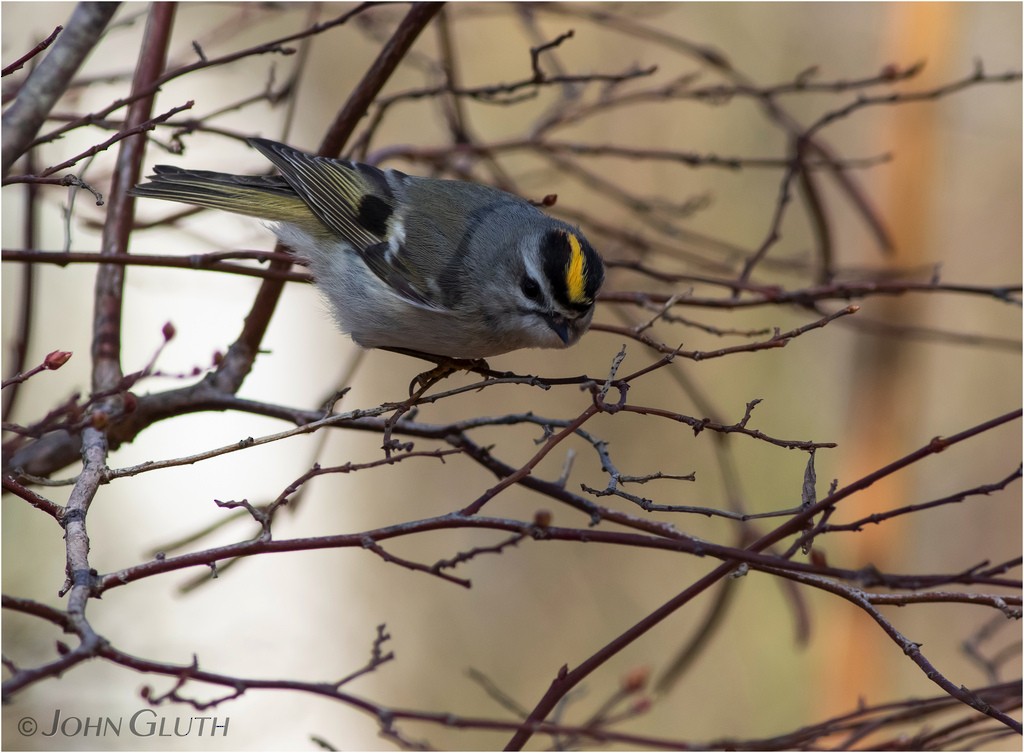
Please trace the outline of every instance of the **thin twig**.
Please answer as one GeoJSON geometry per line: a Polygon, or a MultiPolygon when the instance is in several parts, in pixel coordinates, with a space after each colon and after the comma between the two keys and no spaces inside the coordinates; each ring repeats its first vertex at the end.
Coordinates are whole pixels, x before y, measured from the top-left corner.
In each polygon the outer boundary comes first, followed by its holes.
{"type": "Polygon", "coordinates": [[[45,50],[52,44],[64,27],[58,24],[53,31],[44,39],[24,55],[2,69],[0,76],[4,77],[21,69],[27,63],[37,55],[45,50]]]}

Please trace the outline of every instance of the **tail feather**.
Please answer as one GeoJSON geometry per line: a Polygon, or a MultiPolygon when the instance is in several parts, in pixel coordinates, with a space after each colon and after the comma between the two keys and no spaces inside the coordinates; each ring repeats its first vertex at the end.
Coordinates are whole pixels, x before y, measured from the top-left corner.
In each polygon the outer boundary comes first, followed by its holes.
{"type": "Polygon", "coordinates": [[[322,229],[319,222],[306,204],[281,176],[241,176],[202,170],[191,170],[158,164],[154,169],[155,175],[148,176],[149,182],[137,185],[128,192],[134,196],[160,199],[216,209],[278,222],[289,222],[311,230],[322,229]]]}

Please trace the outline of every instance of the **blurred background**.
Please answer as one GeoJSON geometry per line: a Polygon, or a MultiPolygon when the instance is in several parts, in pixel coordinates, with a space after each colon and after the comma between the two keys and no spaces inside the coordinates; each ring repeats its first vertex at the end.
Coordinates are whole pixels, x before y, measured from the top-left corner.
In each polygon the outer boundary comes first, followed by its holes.
{"type": "MultiPolygon", "coordinates": [[[[479,671],[525,708],[532,708],[563,664],[574,666],[716,565],[710,560],[635,549],[526,541],[495,556],[479,556],[453,573],[473,581],[468,590],[351,548],[253,557],[197,587],[198,571],[180,571],[110,591],[87,612],[99,632],[135,655],[248,677],[333,681],[363,665],[382,622],[397,659],[346,688],[389,707],[510,718],[466,672],[479,671]]],[[[924,62],[919,76],[869,94],[921,91],[969,78],[979,63],[993,75],[1021,68],[1021,5],[1004,3],[739,3],[518,5],[458,3],[427,28],[383,95],[438,84],[435,61],[448,38],[462,87],[517,81],[531,76],[529,48],[573,29],[575,35],[540,60],[547,74],[620,73],[657,66],[655,74],[620,86],[651,90],[692,74],[694,87],[730,83],[679,41],[717,52],[754,87],[808,80],[846,83],[924,62]]],[[[629,401],[732,424],[759,397],[750,425],[774,437],[839,443],[816,454],[819,497],[928,443],[1020,406],[1020,308],[978,295],[922,294],[865,299],[860,313],[773,350],[676,365],[637,382],[629,401]]],[[[979,84],[927,102],[864,108],[820,133],[838,156],[873,163],[852,173],[893,237],[893,251],[883,251],[860,214],[832,181],[821,180],[837,266],[850,279],[887,273],[973,285],[1018,285],[1021,278],[1021,91],[1015,82],[979,84]]],[[[707,646],[677,685],[621,730],[697,743],[723,737],[769,737],[869,704],[940,693],[863,612],[823,593],[800,590],[810,623],[809,640],[800,646],[792,596],[764,574],[735,581],[735,597],[707,646]]],[[[651,265],[678,274],[730,276],[767,235],[777,203],[781,167],[691,167],[679,161],[598,156],[577,160],[594,175],[581,177],[529,147],[492,152],[524,196],[559,195],[553,212],[578,222],[610,262],[638,259],[631,235],[652,239],[651,265]],[[649,204],[644,212],[614,197],[602,181],[649,204]]],[[[102,490],[89,514],[93,566],[104,574],[151,558],[238,541],[257,532],[241,518],[175,550],[174,544],[230,516],[214,499],[267,503],[310,467],[378,459],[380,436],[341,431],[295,438],[189,466],[127,478],[102,490]]],[[[225,132],[184,135],[185,154],[170,154],[167,130],[156,130],[145,161],[256,175],[268,165],[233,134],[263,135],[312,151],[407,6],[379,7],[317,38],[298,56],[259,56],[177,79],[162,87],[155,114],[195,99],[190,117],[203,117],[285,80],[308,53],[293,104],[244,106],[209,120],[225,132]]],[[[128,716],[143,705],[140,688],[169,689],[170,681],[93,662],[20,693],[2,712],[5,749],[311,749],[313,735],[343,749],[393,749],[370,716],[334,702],[283,692],[252,693],[204,714],[231,718],[226,738],[25,737],[16,730],[20,718],[128,716]]],[[[770,511],[799,505],[806,456],[739,436],[724,441],[725,467],[714,436],[648,417],[606,414],[590,423],[624,474],[696,473],[696,483],[663,481],[631,489],[660,503],[770,511]]],[[[314,409],[339,387],[351,387],[339,410],[402,400],[422,363],[380,351],[363,354],[335,329],[311,286],[289,283],[241,397],[314,409]]],[[[166,321],[178,332],[140,392],[174,389],[236,339],[259,281],[232,275],[136,266],[126,276],[123,361],[126,371],[142,368],[159,346],[166,321]]],[[[900,573],[954,572],[1020,555],[1020,486],[819,542],[832,565],[900,573]]],[[[275,539],[352,532],[442,514],[470,503],[495,481],[470,460],[424,460],[316,480],[274,526],[275,539]]],[[[751,97],[655,98],[581,118],[545,134],[552,141],[745,158],[785,158],[786,138],[751,97]]],[[[29,366],[56,348],[75,352],[70,362],[23,385],[8,422],[30,423],[74,391],[88,392],[94,265],[37,268],[29,366]]],[[[1004,479],[1021,461],[1021,427],[1014,423],[919,463],[845,502],[837,523],[1004,479]]],[[[177,8],[170,66],[194,61],[193,39],[209,58],[265,42],[338,15],[351,5],[187,3],[177,8]]],[[[2,591],[62,607],[63,541],[55,522],[14,498],[3,498],[2,591]]],[[[705,594],[614,658],[569,698],[560,718],[580,724],[637,668],[663,669],[705,619],[714,594],[705,594]]],[[[884,613],[958,686],[991,681],[960,644],[997,616],[988,608],[923,604],[884,613]]],[[[112,468],[188,454],[289,428],[254,415],[210,412],[159,423],[111,455],[112,468]]],[[[96,111],[128,92],[148,5],[126,3],[79,75],[92,82],[63,98],[54,115],[96,111]]],[[[132,236],[134,253],[177,255],[273,247],[273,236],[257,221],[207,212],[132,236]]],[[[415,156],[453,142],[439,100],[397,103],[359,157],[425,175],[435,166],[415,156]]],[[[506,387],[423,406],[418,421],[437,422],[523,411],[571,419],[588,405],[586,392],[506,387]]],[[[538,122],[574,91],[552,86],[513,106],[462,100],[473,138],[483,143],[530,142],[538,122]]],[[[80,192],[67,220],[67,189],[42,186],[37,249],[95,251],[105,211],[80,192]]],[[[551,376],[605,375],[624,338],[597,328],[571,351],[514,353],[490,360],[492,367],[551,376]]],[[[814,237],[806,211],[796,202],[755,281],[797,287],[813,285],[814,237]]],[[[70,3],[4,3],[3,64],[16,59],[70,16],[70,3]]],[[[675,313],[712,329],[788,329],[818,318],[797,308],[774,306],[730,311],[680,307],[675,313]]],[[[51,661],[60,633],[24,616],[4,613],[3,653],[21,667],[51,661]]],[[[506,537],[469,531],[445,531],[388,541],[388,551],[427,564],[506,537]]],[[[515,487],[488,504],[486,514],[526,520],[544,508],[558,525],[586,526],[586,517],[515,487]]],[[[508,735],[403,723],[404,734],[442,749],[492,749],[508,735]]],[[[805,126],[866,90],[781,94],[776,101],[805,126]]],[[[655,337],[688,350],[710,350],[765,337],[724,337],[696,327],[658,322],[655,337]]],[[[536,429],[501,429],[473,434],[508,463],[524,463],[536,450],[536,429]]],[[[20,265],[3,264],[3,356],[9,359],[24,291],[20,265]]],[[[606,290],[726,295],[720,287],[665,283],[613,268],[606,290]]],[[[747,535],[737,522],[659,513],[688,534],[731,545],[747,535]]],[[[3,188],[3,249],[23,248],[24,185],[3,188]]],[[[37,165],[56,164],[110,135],[83,128],[37,150],[37,165]]],[[[568,489],[607,483],[591,447],[578,441],[568,489]]],[[[1000,679],[1020,677],[1019,628],[1006,620],[986,647],[1012,647],[1000,679]]],[[[602,303],[594,321],[607,325],[640,322],[652,314],[602,303]]],[[[82,176],[102,191],[109,187],[114,150],[96,156],[82,176]]],[[[630,341],[621,374],[647,366],[657,356],[630,341]]],[[[558,479],[567,458],[562,445],[533,472],[558,479]]],[[[153,222],[178,208],[140,201],[136,217],[153,222]]],[[[455,162],[479,180],[494,179],[486,164],[463,158],[455,162]]],[[[602,504],[646,516],[623,499],[601,498],[602,504]]],[[[163,706],[164,717],[199,715],[186,707],[163,706]]],[[[63,503],[69,486],[43,491],[63,503]]],[[[600,83],[578,94],[601,100],[600,83]]],[[[224,691],[192,688],[204,700],[224,691]]]]}

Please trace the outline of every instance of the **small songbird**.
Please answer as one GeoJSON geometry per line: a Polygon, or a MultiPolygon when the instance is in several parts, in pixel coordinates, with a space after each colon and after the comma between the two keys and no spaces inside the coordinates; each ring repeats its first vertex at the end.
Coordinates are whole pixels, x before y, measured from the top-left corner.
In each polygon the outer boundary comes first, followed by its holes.
{"type": "Polygon", "coordinates": [[[591,324],[595,300],[604,278],[604,263],[577,228],[552,218],[516,195],[470,182],[410,176],[396,170],[311,155],[270,140],[254,138],[248,141],[277,167],[281,176],[243,176],[158,165],[148,182],[134,187],[132,194],[229,211],[266,220],[281,241],[309,263],[315,283],[329,303],[339,327],[364,348],[384,347],[458,358],[483,358],[522,348],[562,348],[575,344],[591,324]]]}

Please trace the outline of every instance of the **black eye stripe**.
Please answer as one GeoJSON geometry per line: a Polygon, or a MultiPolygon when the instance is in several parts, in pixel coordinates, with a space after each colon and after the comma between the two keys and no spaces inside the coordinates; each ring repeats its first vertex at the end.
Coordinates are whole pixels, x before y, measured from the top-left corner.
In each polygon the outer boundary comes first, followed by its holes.
{"type": "Polygon", "coordinates": [[[533,301],[539,301],[541,297],[541,289],[539,284],[534,278],[529,275],[525,275],[521,283],[521,290],[526,297],[533,301]]]}

